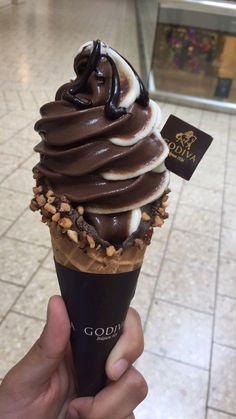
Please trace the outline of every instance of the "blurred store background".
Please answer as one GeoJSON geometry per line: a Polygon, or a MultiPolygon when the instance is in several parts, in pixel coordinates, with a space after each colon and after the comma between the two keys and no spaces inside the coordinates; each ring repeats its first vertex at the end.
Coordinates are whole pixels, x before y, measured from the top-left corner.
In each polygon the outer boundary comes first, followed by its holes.
{"type": "Polygon", "coordinates": [[[232,1],[179,0],[171,1],[165,0],[147,1],[137,0],[138,17],[140,28],[139,34],[143,57],[143,69],[146,79],[149,83],[149,87],[158,98],[162,98],[175,103],[194,104],[206,108],[232,111],[236,111],[236,75],[235,71],[236,65],[236,14],[236,3],[232,1]]]}
{"type": "Polygon", "coordinates": [[[189,183],[174,174],[171,178],[171,189],[168,219],[163,227],[155,232],[152,244],[147,253],[133,304],[141,315],[145,336],[145,350],[137,365],[147,379],[149,386],[149,395],[135,413],[137,419],[234,419],[236,415],[236,145],[236,1],[186,0],[69,0],[0,0],[0,265],[0,381],[6,373],[26,352],[38,336],[44,324],[48,297],[59,292],[53,262],[48,230],[39,220],[39,215],[28,210],[33,184],[31,168],[39,161],[32,149],[40,139],[32,128],[39,115],[39,107],[52,100],[58,87],[73,76],[72,61],[80,45],[89,40],[100,38],[113,46],[128,59],[142,76],[162,110],[162,127],[171,113],[214,136],[213,142],[189,183]]]}

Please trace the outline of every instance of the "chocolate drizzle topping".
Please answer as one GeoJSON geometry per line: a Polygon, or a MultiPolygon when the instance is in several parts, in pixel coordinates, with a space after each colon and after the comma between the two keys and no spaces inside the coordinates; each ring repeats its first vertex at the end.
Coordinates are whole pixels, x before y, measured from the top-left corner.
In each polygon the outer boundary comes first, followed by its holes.
{"type": "Polygon", "coordinates": [[[110,98],[109,99],[105,106],[105,112],[107,117],[111,119],[116,119],[123,115],[127,113],[127,112],[126,108],[117,106],[118,104],[120,93],[120,81],[118,72],[115,64],[112,58],[109,56],[101,55],[104,56],[108,60],[111,66],[112,70],[112,82],[110,98]]]}
{"type": "MultiPolygon", "coordinates": [[[[77,75],[77,78],[72,87],[64,91],[62,95],[62,99],[70,102],[80,109],[86,109],[92,106],[92,101],[85,98],[79,98],[77,95],[82,92],[83,88],[86,84],[93,71],[95,73],[99,83],[103,83],[104,79],[103,75],[97,68],[100,61],[104,56],[110,64],[112,71],[112,76],[111,93],[104,110],[107,118],[114,120],[119,118],[127,113],[127,109],[124,107],[119,107],[118,104],[121,90],[120,87],[120,80],[118,71],[115,62],[109,55],[101,54],[101,40],[93,41],[93,49],[89,57],[85,68],[78,81],[78,70],[77,61],[75,57],[75,64],[74,68],[77,75]]],[[[139,104],[144,107],[147,107],[149,103],[149,95],[137,73],[129,62],[119,54],[130,67],[138,81],[140,89],[140,94],[136,101],[139,104]]],[[[119,53],[114,50],[117,54],[119,53]]]]}

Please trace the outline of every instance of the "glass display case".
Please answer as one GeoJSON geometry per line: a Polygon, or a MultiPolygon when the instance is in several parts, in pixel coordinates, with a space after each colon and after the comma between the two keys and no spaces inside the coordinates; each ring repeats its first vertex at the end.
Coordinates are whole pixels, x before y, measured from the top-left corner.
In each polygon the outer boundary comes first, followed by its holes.
{"type": "Polygon", "coordinates": [[[149,28],[145,29],[148,24],[147,19],[147,12],[143,6],[143,2],[139,0],[137,10],[139,17],[139,25],[143,46],[144,75],[149,85],[149,89],[153,95],[160,99],[185,104],[199,105],[203,107],[236,112],[236,2],[229,1],[179,0],[167,1],[169,0],[152,1],[152,16],[156,16],[155,25],[152,17],[149,28]],[[149,49],[145,48],[145,44],[149,44],[149,49]]]}

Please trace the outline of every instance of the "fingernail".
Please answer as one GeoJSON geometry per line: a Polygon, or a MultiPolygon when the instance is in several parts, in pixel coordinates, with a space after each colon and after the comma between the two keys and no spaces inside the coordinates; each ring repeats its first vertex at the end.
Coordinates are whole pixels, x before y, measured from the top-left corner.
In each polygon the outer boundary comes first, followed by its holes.
{"type": "Polygon", "coordinates": [[[128,368],[129,364],[127,360],[125,359],[119,359],[118,362],[117,360],[113,366],[112,371],[113,380],[118,380],[124,373],[128,368]]]}
{"type": "Polygon", "coordinates": [[[79,415],[77,411],[72,407],[70,407],[67,415],[66,419],[79,419],[79,415]]]}

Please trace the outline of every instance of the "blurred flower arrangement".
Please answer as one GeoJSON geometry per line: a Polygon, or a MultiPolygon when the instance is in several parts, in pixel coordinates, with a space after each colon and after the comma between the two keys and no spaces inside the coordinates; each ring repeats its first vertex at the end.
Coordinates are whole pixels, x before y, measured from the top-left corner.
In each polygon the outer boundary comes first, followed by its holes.
{"type": "Polygon", "coordinates": [[[206,72],[207,68],[213,61],[216,58],[217,54],[218,34],[210,31],[201,30],[196,28],[175,26],[167,28],[166,35],[166,41],[172,52],[172,65],[177,68],[187,70],[196,73],[206,72]]]}

